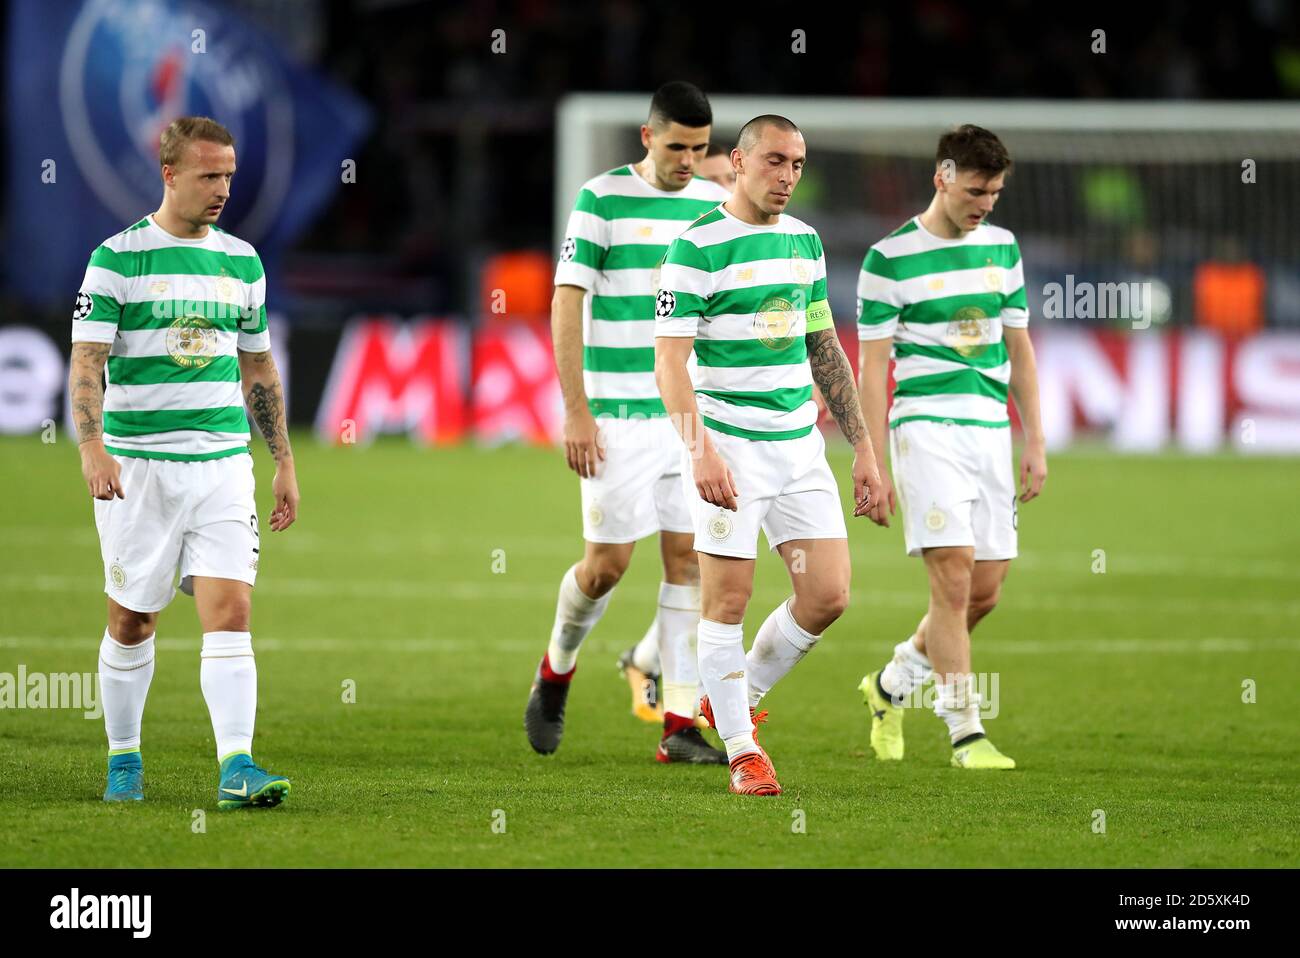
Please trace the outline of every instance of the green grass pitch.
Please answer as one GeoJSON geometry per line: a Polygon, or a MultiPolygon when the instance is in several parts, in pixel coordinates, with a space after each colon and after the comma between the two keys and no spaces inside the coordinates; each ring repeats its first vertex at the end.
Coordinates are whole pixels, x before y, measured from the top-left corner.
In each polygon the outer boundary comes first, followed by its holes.
{"type": "MultiPolygon", "coordinates": [[[[1020,509],[1021,550],[998,610],[975,632],[975,670],[999,673],[1000,715],[987,724],[993,740],[1021,765],[1008,775],[951,770],[943,724],[923,711],[908,714],[908,759],[886,768],[870,758],[867,714],[854,687],[912,628],[926,603],[922,565],[903,556],[901,533],[852,519],[853,604],[820,645],[764,702],[772,717],[763,735],[787,792],[775,800],[727,795],[725,769],[664,766],[652,760],[658,731],[633,719],[614,657],[644,632],[656,602],[657,548],[647,540],[580,658],[562,749],[547,759],[530,752],[520,723],[529,683],[548,636],[557,581],[580,551],[577,483],[558,453],[521,448],[420,450],[398,440],[331,450],[300,439],[297,454],[304,500],[298,525],[281,535],[266,531],[253,626],[260,681],[256,758],[294,781],[289,801],[274,811],[217,812],[215,751],[198,681],[200,635],[191,600],[179,595],[161,619],[157,668],[144,721],[146,802],[126,807],[103,805],[104,726],[74,710],[0,710],[0,860],[11,866],[1291,866],[1300,864],[1296,699],[1300,678],[1300,525],[1294,518],[1295,461],[1264,458],[1117,457],[1088,451],[1052,457],[1046,497],[1020,509]]],[[[0,672],[94,672],[104,613],[97,539],[73,444],[1,441],[0,672]]],[[[788,590],[779,559],[763,555],[746,638],[788,590]]],[[[269,514],[270,461],[258,455],[259,511],[269,514]]],[[[847,489],[848,457],[838,446],[831,463],[847,489]]]]}

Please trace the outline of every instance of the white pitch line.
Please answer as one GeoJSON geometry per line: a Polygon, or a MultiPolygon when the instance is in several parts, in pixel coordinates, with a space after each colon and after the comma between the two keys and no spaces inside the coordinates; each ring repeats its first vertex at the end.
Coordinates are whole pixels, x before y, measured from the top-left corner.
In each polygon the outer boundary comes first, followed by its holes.
{"type": "MultiPolygon", "coordinates": [[[[257,586],[256,595],[319,598],[350,598],[438,603],[446,601],[469,602],[532,602],[552,605],[555,600],[555,585],[510,581],[508,575],[497,576],[495,581],[447,581],[431,577],[427,580],[299,579],[268,575],[257,586]]],[[[1218,613],[1240,616],[1278,616],[1300,618],[1300,601],[1251,598],[1207,597],[1126,597],[1035,591],[1010,584],[1004,590],[1003,607],[1010,609],[1083,614],[1100,613],[1133,614],[1149,613],[1199,615],[1218,613]]],[[[99,582],[94,576],[0,575],[0,585],[7,589],[70,594],[93,594],[99,591],[99,582]]],[[[865,611],[880,607],[925,610],[929,596],[921,590],[854,590],[852,594],[852,606],[865,611]]],[[[764,586],[755,592],[758,599],[784,590],[764,586]]]]}
{"type": "MultiPolygon", "coordinates": [[[[319,556],[333,552],[350,561],[360,554],[390,556],[396,553],[461,557],[471,561],[480,556],[486,566],[494,549],[502,549],[508,557],[572,557],[580,554],[581,542],[577,538],[507,535],[446,536],[421,534],[418,530],[395,530],[391,533],[328,537],[314,532],[296,530],[275,540],[275,548],[286,554],[319,556]]],[[[1098,542],[1095,547],[1106,549],[1108,575],[1143,577],[1202,577],[1214,579],[1249,580],[1267,579],[1300,580],[1300,563],[1277,560],[1225,556],[1133,553],[1098,542]]],[[[1027,549],[1013,564],[1015,568],[1072,575],[1091,575],[1093,547],[1075,551],[1027,549]]],[[[93,528],[52,530],[36,526],[3,526],[3,538],[15,543],[44,544],[54,541],[81,547],[94,547],[97,542],[93,528]]],[[[850,537],[854,565],[875,568],[889,567],[907,561],[901,550],[868,548],[863,539],[850,537]]],[[[658,552],[653,542],[645,542],[639,552],[658,552]]]]}
{"type": "MultiPolygon", "coordinates": [[[[1276,651],[1300,651],[1300,637],[1217,637],[1181,639],[1150,638],[1031,640],[993,639],[985,641],[975,637],[972,650],[977,654],[1018,655],[1104,654],[1233,654],[1276,651]]],[[[374,651],[412,653],[537,652],[545,638],[489,639],[480,640],[457,637],[414,636],[393,638],[363,638],[313,637],[296,638],[254,637],[254,650],[261,652],[325,653],[349,653],[363,657],[374,651]]],[[[0,648],[31,649],[88,650],[92,656],[99,640],[94,636],[26,636],[0,635],[0,648]]],[[[841,634],[819,644],[818,653],[864,655],[864,637],[841,634]]],[[[201,646],[201,638],[159,638],[154,641],[159,650],[197,653],[201,646]]],[[[615,655],[627,644],[605,640],[585,643],[586,655],[615,655]]],[[[871,636],[868,641],[881,644],[878,636],[871,636]]]]}

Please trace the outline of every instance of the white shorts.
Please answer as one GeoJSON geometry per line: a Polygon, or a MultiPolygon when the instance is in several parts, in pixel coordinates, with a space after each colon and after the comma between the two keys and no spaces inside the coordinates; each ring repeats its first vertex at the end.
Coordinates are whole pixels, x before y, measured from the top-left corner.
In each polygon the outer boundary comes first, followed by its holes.
{"type": "Polygon", "coordinates": [[[1009,560],[1017,555],[1017,499],[1013,473],[1010,428],[995,428],[913,420],[890,429],[892,468],[896,490],[902,510],[907,554],[918,557],[926,547],[973,546],[975,560],[1009,560]]]}
{"type": "Polygon", "coordinates": [[[595,477],[580,479],[584,540],[600,543],[629,543],[661,531],[683,533],[692,532],[691,518],[681,492],[679,473],[683,444],[671,421],[665,416],[627,420],[604,415],[596,418],[606,458],[597,464],[595,477]]]}
{"type": "Polygon", "coordinates": [[[772,550],[784,542],[797,539],[848,538],[838,487],[825,457],[825,441],[816,427],[805,437],[789,440],[754,441],[706,428],[715,446],[732,473],[739,494],[736,513],[709,503],[700,497],[695,485],[689,451],[682,445],[681,479],[684,494],[689,498],[695,533],[694,549],[708,554],[740,558],[756,558],[759,529],[763,531],[772,550]]]}
{"type": "Polygon", "coordinates": [[[207,576],[255,583],[260,549],[251,455],[244,453],[223,458],[190,462],[113,456],[120,465],[124,499],[93,500],[105,572],[105,591],[117,604],[137,612],[154,612],[163,609],[175,595],[175,578],[179,569],[184,591],[189,592],[188,576],[207,576]]]}

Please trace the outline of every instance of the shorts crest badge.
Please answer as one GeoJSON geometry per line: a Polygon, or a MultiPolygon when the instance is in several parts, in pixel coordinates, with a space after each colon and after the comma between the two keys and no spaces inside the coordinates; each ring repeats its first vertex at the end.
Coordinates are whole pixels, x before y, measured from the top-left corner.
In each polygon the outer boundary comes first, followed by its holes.
{"type": "Polygon", "coordinates": [[[721,541],[727,539],[730,535],[734,526],[732,518],[724,511],[720,510],[708,523],[708,532],[713,539],[721,541]]]}

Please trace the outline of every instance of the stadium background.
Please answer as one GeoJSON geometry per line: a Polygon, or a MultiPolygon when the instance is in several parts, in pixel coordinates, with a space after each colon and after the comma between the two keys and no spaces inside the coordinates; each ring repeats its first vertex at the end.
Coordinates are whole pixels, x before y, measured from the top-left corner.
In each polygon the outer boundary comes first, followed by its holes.
{"type": "MultiPolygon", "coordinates": [[[[157,204],[156,133],[176,113],[209,112],[236,130],[240,169],[223,227],[255,243],[266,265],[275,351],[288,379],[304,517],[266,556],[256,611],[263,701],[258,740],[291,772],[351,809],[322,821],[354,836],[325,846],[311,826],[235,827],[226,849],[260,844],[289,864],[463,864],[726,863],[726,835],[754,837],[752,822],[714,801],[717,783],[694,774],[680,794],[654,785],[658,814],[638,804],[654,733],[627,720],[624,687],[596,676],[573,705],[575,731],[554,764],[532,765],[517,724],[561,574],[580,538],[576,485],[551,447],[561,427],[547,328],[560,176],[582,178],[641,155],[634,136],[652,89],[668,78],[692,79],[712,96],[858,98],[884,108],[951,109],[953,122],[1022,104],[1055,121],[1051,134],[1006,137],[1020,163],[994,218],[1021,236],[1053,461],[1047,496],[1021,514],[1023,558],[986,642],[1017,694],[1001,726],[1041,770],[1009,799],[986,782],[960,796],[944,791],[943,769],[889,772],[869,824],[856,813],[866,727],[850,700],[858,675],[909,629],[924,601],[918,567],[903,561],[898,527],[873,539],[854,529],[855,599],[839,645],[809,659],[786,696],[782,765],[807,782],[816,840],[792,852],[773,838],[754,839],[792,864],[860,864],[863,844],[888,843],[887,864],[1295,864],[1294,725],[1267,697],[1246,719],[1210,727],[1206,702],[1236,706],[1247,676],[1295,687],[1300,533],[1287,518],[1300,445],[1300,119],[1300,19],[1292,5],[1262,0],[1205,15],[1172,2],[1144,5],[1115,18],[1041,12],[1040,5],[869,4],[852,16],[716,6],[669,20],[636,3],[122,2],[12,0],[2,26],[6,108],[0,287],[0,477],[11,496],[3,533],[0,671],[82,669],[101,625],[96,544],[69,430],[65,390],[70,312],[91,249],[157,204]],[[612,163],[559,172],[560,110],[578,93],[631,95],[640,104],[611,135],[612,163]],[[1157,292],[1149,316],[1044,316],[1046,289],[1067,283],[1142,282],[1157,292]],[[1169,110],[1183,126],[1172,140],[1072,127],[1072,117],[1169,110]],[[432,837],[415,811],[372,822],[366,784],[435,804],[444,830],[432,837]],[[558,843],[488,848],[485,827],[496,804],[558,843]],[[717,845],[659,841],[666,818],[716,812],[717,845]],[[980,825],[957,846],[914,814],[922,797],[980,825]],[[340,759],[327,744],[365,734],[368,757],[344,756],[359,785],[323,784],[340,759]],[[1095,806],[1114,810],[1113,843],[1104,850],[1087,826],[1095,806]],[[1123,696],[1125,716],[1097,737],[1093,706],[1123,696]],[[358,705],[339,709],[339,677],[357,679],[358,705]],[[1256,130],[1225,122],[1232,113],[1270,118],[1256,130]]],[[[15,864],[211,864],[219,859],[172,833],[167,812],[209,804],[203,711],[187,661],[199,642],[189,603],[177,602],[160,645],[176,663],[157,679],[147,720],[173,806],[138,818],[139,848],[105,844],[69,823],[95,821],[102,725],[65,714],[10,711],[0,723],[0,772],[52,802],[20,801],[4,811],[15,864]]],[[[853,282],[865,247],[927,202],[927,152],[891,132],[883,145],[810,138],[811,163],[792,210],[827,236],[835,317],[852,348],[853,282]]],[[[644,555],[588,648],[606,659],[639,637],[653,609],[654,564],[644,555]]],[[[762,569],[755,602],[765,608],[783,595],[779,570],[762,569]]],[[[832,464],[845,475],[845,452],[832,436],[832,464]]],[[[262,499],[270,476],[254,442],[262,499]]],[[[941,759],[937,739],[916,753],[941,759]]]]}

